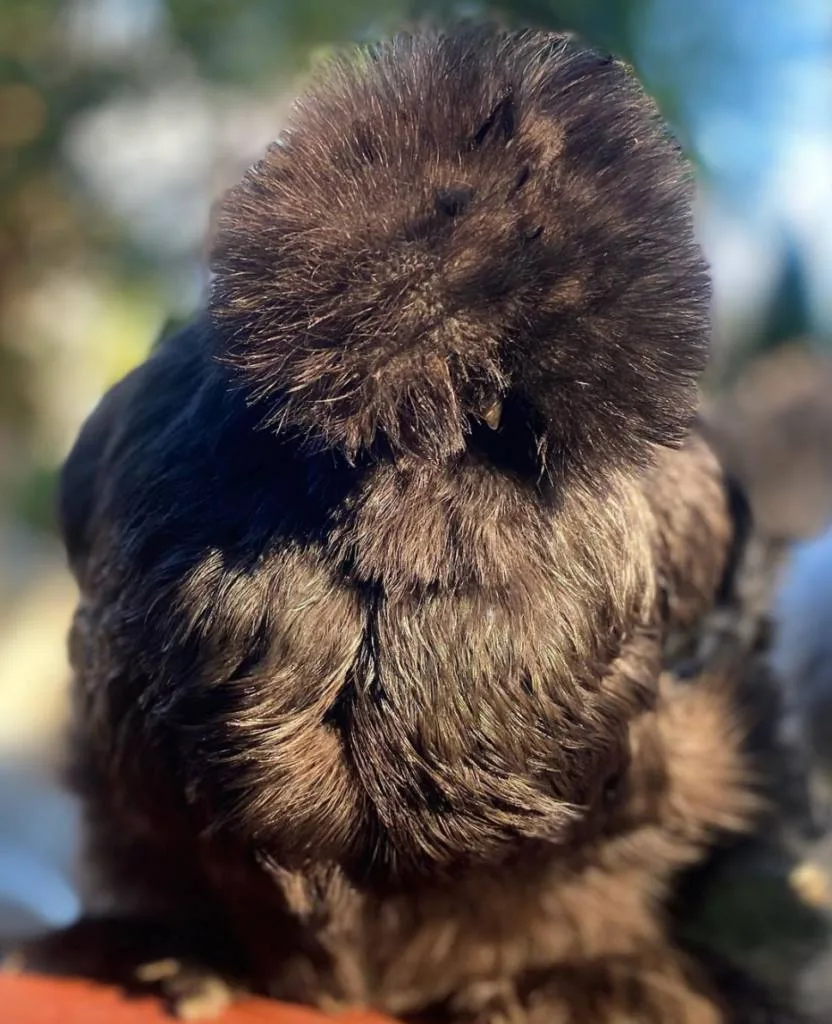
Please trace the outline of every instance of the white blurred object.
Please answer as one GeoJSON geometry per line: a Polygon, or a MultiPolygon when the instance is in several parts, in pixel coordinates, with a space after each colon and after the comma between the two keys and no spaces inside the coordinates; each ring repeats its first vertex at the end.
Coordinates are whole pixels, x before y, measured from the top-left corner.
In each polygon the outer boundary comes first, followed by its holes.
{"type": "Polygon", "coordinates": [[[76,597],[76,587],[64,565],[63,555],[56,543],[49,544],[14,525],[0,523],[0,941],[15,941],[71,922],[80,910],[73,879],[79,820],[77,801],[60,790],[55,772],[62,759],[62,735],[68,710],[67,691],[69,669],[66,651],[66,634],[76,597]]]}
{"type": "Polygon", "coordinates": [[[775,601],[774,613],[776,626],[771,663],[784,686],[787,710],[786,731],[808,761],[810,796],[816,824],[827,831],[832,824],[832,525],[817,537],[795,545],[784,572],[775,601]]]}
{"type": "Polygon", "coordinates": [[[153,43],[159,45],[165,21],[164,5],[157,0],[142,0],[138,3],[133,0],[73,0],[63,5],[60,22],[65,44],[75,57],[92,60],[97,57],[112,60],[117,58],[130,59],[153,43]]]}
{"type": "Polygon", "coordinates": [[[213,89],[190,76],[163,80],[153,92],[115,94],[76,120],[66,144],[68,160],[101,205],[127,224],[134,238],[160,257],[198,255],[205,232],[207,212],[219,192],[218,181],[228,175],[225,186],[233,184],[252,160],[259,158],[279,131],[288,99],[282,95],[262,97],[228,89],[213,89]]]}
{"type": "MultiPolygon", "coordinates": [[[[69,668],[66,650],[66,637],[77,594],[74,582],[64,568],[54,564],[40,573],[33,573],[29,585],[8,595],[0,622],[0,757],[5,761],[27,755],[32,749],[55,751],[55,737],[59,735],[67,715],[69,668]]],[[[7,571],[0,573],[0,594],[9,576],[7,571]]]]}
{"type": "Polygon", "coordinates": [[[80,901],[74,885],[74,862],[77,842],[79,813],[76,801],[59,790],[52,779],[34,765],[0,766],[0,940],[15,940],[72,923],[80,913],[80,901]]]}
{"type": "MultiPolygon", "coordinates": [[[[80,911],[79,897],[71,883],[71,872],[65,858],[51,855],[26,843],[15,842],[0,835],[0,939],[17,940],[55,928],[66,926],[76,920],[80,911]]],[[[53,829],[68,835],[74,832],[75,824],[68,807],[57,807],[39,794],[35,812],[41,821],[48,822],[53,829]]]]}

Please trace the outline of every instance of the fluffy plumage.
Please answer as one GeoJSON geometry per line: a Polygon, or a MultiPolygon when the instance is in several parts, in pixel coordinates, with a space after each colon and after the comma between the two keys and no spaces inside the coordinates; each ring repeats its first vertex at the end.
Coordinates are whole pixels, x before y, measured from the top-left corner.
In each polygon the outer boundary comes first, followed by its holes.
{"type": "Polygon", "coordinates": [[[430,38],[404,36],[363,55],[338,61],[300,101],[279,140],[231,193],[220,219],[214,258],[213,322],[266,420],[353,455],[378,443],[425,458],[444,459],[464,451],[475,423],[503,416],[527,446],[540,448],[550,468],[601,468],[644,461],[647,444],[680,441],[687,427],[706,350],[709,287],[705,266],[692,234],[689,174],[650,102],[621,64],[557,36],[531,32],[506,37],[484,30],[430,38]]]}
{"type": "Polygon", "coordinates": [[[211,313],[166,342],[104,400],[85,426],[62,474],[62,527],[82,595],[70,639],[77,707],[73,779],[87,801],[89,862],[99,903],[156,917],[163,931],[200,921],[235,950],[249,984],[286,999],[363,1002],[409,1017],[586,1021],[731,1021],[730,996],[670,941],[659,908],[676,871],[696,860],[714,831],[744,828],[752,811],[727,688],[714,681],[658,683],[664,637],[708,608],[727,564],[732,531],[722,474],[704,444],[684,438],[704,351],[707,281],[691,229],[684,169],[625,68],[561,36],[464,32],[399,40],[335,70],[301,102],[285,136],[231,195],[217,244],[211,313]]]}

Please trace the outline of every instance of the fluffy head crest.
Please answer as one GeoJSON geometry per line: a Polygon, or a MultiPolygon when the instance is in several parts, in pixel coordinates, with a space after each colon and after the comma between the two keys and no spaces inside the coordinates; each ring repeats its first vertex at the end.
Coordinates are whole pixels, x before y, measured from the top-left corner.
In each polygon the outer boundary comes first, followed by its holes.
{"type": "Polygon", "coordinates": [[[561,35],[466,30],[446,35],[406,36],[334,64],[296,105],[285,132],[230,194],[218,226],[212,311],[224,355],[234,363],[268,422],[352,455],[379,442],[394,453],[441,461],[460,452],[487,425],[515,437],[523,430],[551,467],[643,461],[653,444],[675,444],[686,431],[706,353],[709,289],[706,268],[693,235],[689,176],[676,146],[665,136],[652,104],[623,65],[561,35]]]}

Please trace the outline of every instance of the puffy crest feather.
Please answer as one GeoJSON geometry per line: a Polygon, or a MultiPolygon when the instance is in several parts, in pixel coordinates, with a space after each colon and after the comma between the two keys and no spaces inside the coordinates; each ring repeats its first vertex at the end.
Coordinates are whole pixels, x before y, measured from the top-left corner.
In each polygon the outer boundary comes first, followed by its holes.
{"type": "Polygon", "coordinates": [[[665,135],[654,108],[625,66],[562,35],[477,30],[408,37],[335,61],[296,106],[283,135],[227,198],[215,246],[212,314],[229,357],[273,426],[294,428],[313,443],[337,447],[351,456],[378,443],[395,453],[441,461],[459,452],[482,424],[527,429],[550,467],[642,461],[653,444],[676,444],[687,428],[707,347],[709,288],[706,268],[693,234],[689,175],[676,145],[665,135]]]}

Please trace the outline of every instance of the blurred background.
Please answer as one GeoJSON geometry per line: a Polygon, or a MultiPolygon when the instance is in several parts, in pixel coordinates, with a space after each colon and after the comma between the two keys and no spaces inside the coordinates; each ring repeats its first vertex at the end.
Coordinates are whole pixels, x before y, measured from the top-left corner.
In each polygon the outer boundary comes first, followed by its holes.
{"type": "MultiPolygon", "coordinates": [[[[492,15],[511,23],[570,29],[629,60],[658,102],[697,168],[699,231],[715,275],[714,348],[705,406],[718,427],[725,456],[751,489],[756,511],[767,530],[793,544],[819,535],[832,517],[832,140],[832,3],[827,0],[512,0],[494,4],[381,0],[0,0],[0,938],[67,921],[78,911],[69,869],[77,810],[50,782],[65,708],[66,669],[64,635],[75,596],[56,540],[52,508],[55,471],[84,418],[104,390],[140,360],[163,326],[190,316],[205,292],[204,246],[211,203],[274,138],[292,93],[333,45],[375,38],[423,18],[492,15]]],[[[832,633],[831,572],[812,576],[823,629],[832,633]]]]}

